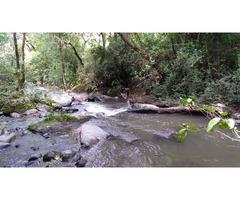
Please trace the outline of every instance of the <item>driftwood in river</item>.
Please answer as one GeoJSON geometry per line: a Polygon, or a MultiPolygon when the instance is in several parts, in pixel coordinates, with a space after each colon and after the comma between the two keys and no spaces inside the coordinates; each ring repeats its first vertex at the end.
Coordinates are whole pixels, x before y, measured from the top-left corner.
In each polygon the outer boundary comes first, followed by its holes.
{"type": "Polygon", "coordinates": [[[149,104],[133,103],[135,102],[128,101],[128,112],[145,113],[160,113],[158,114],[165,113],[201,113],[201,111],[199,111],[196,109],[188,107],[183,106],[167,107],[159,107],[155,105],[149,104]]]}

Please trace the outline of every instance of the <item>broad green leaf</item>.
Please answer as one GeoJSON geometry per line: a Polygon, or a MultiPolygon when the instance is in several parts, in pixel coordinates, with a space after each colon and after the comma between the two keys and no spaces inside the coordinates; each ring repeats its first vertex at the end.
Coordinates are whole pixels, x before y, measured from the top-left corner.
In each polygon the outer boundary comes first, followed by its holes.
{"type": "Polygon", "coordinates": [[[233,129],[235,125],[235,121],[232,119],[227,119],[226,122],[228,125],[229,129],[233,129]]]}
{"type": "Polygon", "coordinates": [[[193,131],[197,131],[198,129],[198,127],[193,125],[189,126],[188,125],[188,129],[193,131]]]}
{"type": "Polygon", "coordinates": [[[187,99],[182,99],[181,101],[184,106],[187,106],[188,104],[188,103],[187,99]]]}
{"type": "Polygon", "coordinates": [[[216,117],[217,118],[213,118],[213,119],[209,121],[206,131],[209,132],[210,132],[215,125],[220,121],[220,118],[216,117]]]}
{"type": "Polygon", "coordinates": [[[223,121],[219,123],[219,128],[223,129],[228,128],[228,125],[226,121],[223,121]]]}
{"type": "Polygon", "coordinates": [[[224,117],[228,115],[228,112],[226,111],[224,112],[223,112],[220,114],[224,117]]]}
{"type": "Polygon", "coordinates": [[[182,142],[185,138],[187,135],[187,130],[185,128],[181,129],[178,133],[178,138],[177,136],[178,142],[182,142]]]}
{"type": "Polygon", "coordinates": [[[209,106],[207,108],[208,113],[209,112],[213,112],[215,109],[213,107],[209,106]]]}
{"type": "Polygon", "coordinates": [[[193,95],[188,98],[191,98],[192,100],[196,100],[196,96],[194,95],[193,95]]]}

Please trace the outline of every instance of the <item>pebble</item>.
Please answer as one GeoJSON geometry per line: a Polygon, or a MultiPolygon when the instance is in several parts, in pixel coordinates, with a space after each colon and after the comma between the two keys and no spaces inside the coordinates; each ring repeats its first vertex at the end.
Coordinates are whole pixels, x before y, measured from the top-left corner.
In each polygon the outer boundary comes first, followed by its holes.
{"type": "Polygon", "coordinates": [[[84,167],[86,165],[87,161],[88,160],[82,159],[80,159],[80,160],[76,162],[75,166],[78,167],[84,167]]]}

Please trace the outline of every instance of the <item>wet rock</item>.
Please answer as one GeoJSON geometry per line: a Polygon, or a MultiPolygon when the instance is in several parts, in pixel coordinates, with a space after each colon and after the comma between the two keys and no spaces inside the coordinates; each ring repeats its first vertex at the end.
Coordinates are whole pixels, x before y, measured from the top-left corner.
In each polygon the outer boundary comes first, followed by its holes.
{"type": "Polygon", "coordinates": [[[72,157],[77,153],[71,150],[66,150],[60,153],[60,157],[61,157],[63,162],[65,162],[72,158],[72,157]]]}
{"type": "Polygon", "coordinates": [[[44,153],[43,160],[43,162],[50,162],[51,160],[55,160],[56,153],[51,151],[49,153],[48,151],[45,155],[44,153]]]}
{"type": "Polygon", "coordinates": [[[3,149],[8,147],[12,145],[10,143],[0,142],[0,149],[3,149]]]}
{"type": "Polygon", "coordinates": [[[84,167],[86,165],[87,161],[86,159],[80,159],[80,160],[76,162],[75,166],[78,167],[84,167]]]}
{"type": "Polygon", "coordinates": [[[28,160],[28,162],[36,161],[37,160],[42,157],[42,154],[34,154],[36,155],[32,155],[28,160]]]}
{"type": "Polygon", "coordinates": [[[43,133],[43,137],[46,139],[50,138],[49,137],[49,133],[45,133],[44,135],[43,133]]]}
{"type": "Polygon", "coordinates": [[[61,110],[67,113],[73,113],[78,111],[78,109],[69,107],[62,107],[61,110]]]}
{"type": "Polygon", "coordinates": [[[13,118],[20,118],[22,116],[18,113],[14,112],[9,115],[13,118]]]}
{"type": "Polygon", "coordinates": [[[9,143],[16,139],[16,134],[15,133],[11,133],[9,134],[4,134],[0,136],[0,142],[7,143],[9,143]]]}
{"type": "Polygon", "coordinates": [[[235,125],[238,127],[240,127],[240,120],[235,120],[235,125]]]}
{"type": "Polygon", "coordinates": [[[72,158],[70,162],[75,162],[79,161],[82,157],[80,153],[81,152],[79,152],[75,154],[73,158],[72,158]]]}
{"type": "Polygon", "coordinates": [[[101,99],[99,97],[95,96],[89,96],[86,101],[91,102],[101,102],[101,99]]]}
{"type": "Polygon", "coordinates": [[[57,91],[55,91],[51,92],[49,96],[51,100],[53,100],[59,107],[59,105],[64,106],[70,106],[74,98],[73,97],[69,95],[65,92],[61,90],[57,91]]]}
{"type": "Polygon", "coordinates": [[[38,116],[40,118],[42,118],[46,116],[47,114],[47,112],[40,112],[38,116]]]}
{"type": "Polygon", "coordinates": [[[88,98],[88,94],[86,93],[70,93],[70,94],[74,99],[74,101],[80,101],[78,102],[86,101],[88,98]]]}
{"type": "Polygon", "coordinates": [[[106,137],[110,135],[110,134],[104,130],[99,127],[94,125],[84,124],[78,129],[78,130],[80,134],[80,140],[83,145],[87,147],[91,146],[97,143],[102,139],[108,138],[106,137]]]}
{"type": "Polygon", "coordinates": [[[28,116],[30,115],[33,116],[37,116],[39,111],[36,109],[31,109],[26,111],[22,114],[28,116]]]}
{"type": "Polygon", "coordinates": [[[56,151],[51,151],[47,152],[46,154],[44,154],[43,158],[43,162],[50,162],[52,160],[61,160],[61,153],[56,151]]]}

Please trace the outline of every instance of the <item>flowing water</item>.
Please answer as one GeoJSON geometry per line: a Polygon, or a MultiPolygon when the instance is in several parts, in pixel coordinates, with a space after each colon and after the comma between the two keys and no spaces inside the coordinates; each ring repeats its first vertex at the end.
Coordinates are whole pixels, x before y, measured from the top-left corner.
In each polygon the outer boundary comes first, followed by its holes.
{"type": "MultiPolygon", "coordinates": [[[[82,156],[88,161],[85,167],[220,167],[236,167],[240,166],[240,143],[225,137],[218,133],[207,133],[205,131],[208,121],[205,117],[199,115],[173,114],[143,114],[126,112],[126,103],[114,100],[103,103],[85,102],[80,105],[72,106],[80,110],[73,115],[91,115],[95,117],[85,123],[97,125],[112,135],[88,149],[80,149],[82,156]],[[187,137],[182,143],[178,143],[174,137],[170,137],[180,130],[179,124],[183,122],[196,125],[200,128],[195,132],[189,132],[187,137]]],[[[16,139],[10,147],[0,150],[0,166],[14,167],[23,166],[31,155],[35,153],[43,153],[47,150],[55,150],[78,149],[80,144],[68,137],[68,133],[61,133],[61,136],[53,134],[48,140],[39,135],[26,131],[25,135],[16,139]],[[33,136],[34,142],[40,148],[35,152],[28,147],[33,145],[33,136]],[[20,148],[16,149],[16,144],[20,145],[20,148]]],[[[0,125],[6,127],[26,129],[28,125],[41,119],[35,118],[30,119],[19,118],[21,119],[5,118],[0,119],[0,125]]],[[[42,163],[35,166],[44,166],[42,163]]]]}

